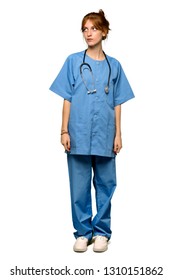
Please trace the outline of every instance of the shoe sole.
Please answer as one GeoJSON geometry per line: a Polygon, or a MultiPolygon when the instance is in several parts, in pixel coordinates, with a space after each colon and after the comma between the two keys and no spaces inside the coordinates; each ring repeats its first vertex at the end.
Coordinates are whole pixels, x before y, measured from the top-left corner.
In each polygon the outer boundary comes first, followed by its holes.
{"type": "Polygon", "coordinates": [[[75,248],[75,245],[73,248],[74,253],[75,252],[80,252],[78,253],[86,252],[88,248],[87,246],[85,249],[82,249],[78,248],[80,249],[75,248]]]}
{"type": "Polygon", "coordinates": [[[73,251],[79,253],[83,253],[87,251],[87,248],[86,250],[82,250],[78,249],[78,250],[73,248],[73,251]]]}
{"type": "Polygon", "coordinates": [[[104,250],[93,249],[94,252],[97,253],[102,253],[108,250],[108,248],[107,248],[104,250]]]}

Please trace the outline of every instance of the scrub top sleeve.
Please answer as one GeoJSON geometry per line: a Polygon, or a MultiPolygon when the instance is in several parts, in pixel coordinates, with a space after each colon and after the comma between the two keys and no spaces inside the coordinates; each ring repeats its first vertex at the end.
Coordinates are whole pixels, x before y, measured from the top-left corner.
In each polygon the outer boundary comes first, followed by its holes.
{"type": "Polygon", "coordinates": [[[69,56],[66,60],[59,73],[53,82],[49,89],[55,93],[62,97],[70,102],[71,102],[73,89],[74,83],[73,71],[72,66],[72,62],[70,59],[70,57],[69,56]]]}
{"type": "Polygon", "coordinates": [[[121,65],[120,63],[119,65],[118,73],[117,78],[114,87],[114,106],[120,105],[121,104],[135,97],[131,87],[125,74],[121,65]]]}

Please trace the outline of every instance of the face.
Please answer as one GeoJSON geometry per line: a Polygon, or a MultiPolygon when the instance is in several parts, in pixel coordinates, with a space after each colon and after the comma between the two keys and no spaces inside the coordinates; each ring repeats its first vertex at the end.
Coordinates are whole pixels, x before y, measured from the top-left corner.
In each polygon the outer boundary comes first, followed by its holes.
{"type": "Polygon", "coordinates": [[[101,44],[102,40],[102,37],[106,35],[105,34],[103,31],[96,29],[97,28],[93,25],[92,21],[88,20],[87,21],[84,27],[83,31],[83,35],[86,42],[89,47],[93,47],[97,45],[101,44]]]}

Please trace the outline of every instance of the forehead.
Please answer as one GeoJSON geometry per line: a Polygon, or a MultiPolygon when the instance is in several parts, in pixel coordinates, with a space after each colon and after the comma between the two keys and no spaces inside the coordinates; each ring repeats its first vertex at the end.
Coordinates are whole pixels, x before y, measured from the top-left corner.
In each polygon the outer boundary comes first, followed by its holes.
{"type": "Polygon", "coordinates": [[[92,20],[88,19],[85,23],[84,26],[86,27],[90,27],[94,26],[94,22],[92,20]]]}

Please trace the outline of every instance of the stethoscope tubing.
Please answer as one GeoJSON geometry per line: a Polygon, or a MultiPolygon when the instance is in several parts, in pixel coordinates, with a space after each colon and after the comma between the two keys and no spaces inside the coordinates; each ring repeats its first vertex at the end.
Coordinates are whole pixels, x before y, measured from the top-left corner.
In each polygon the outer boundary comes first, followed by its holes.
{"type": "MultiPolygon", "coordinates": [[[[87,48],[84,53],[82,65],[81,63],[80,68],[80,74],[82,78],[83,82],[84,83],[87,90],[87,93],[95,93],[96,91],[96,89],[92,90],[89,90],[87,86],[86,82],[83,76],[82,70],[83,66],[87,66],[88,67],[92,77],[93,87],[94,85],[94,79],[93,72],[91,66],[87,63],[85,61],[86,54],[87,48]]],[[[105,93],[108,94],[109,90],[110,81],[111,73],[111,67],[108,59],[107,56],[103,50],[103,53],[107,62],[109,69],[108,79],[107,84],[105,87],[105,93]]]]}

